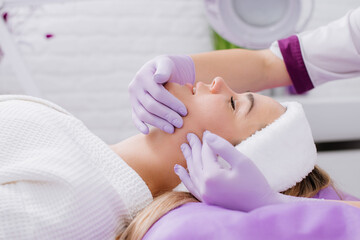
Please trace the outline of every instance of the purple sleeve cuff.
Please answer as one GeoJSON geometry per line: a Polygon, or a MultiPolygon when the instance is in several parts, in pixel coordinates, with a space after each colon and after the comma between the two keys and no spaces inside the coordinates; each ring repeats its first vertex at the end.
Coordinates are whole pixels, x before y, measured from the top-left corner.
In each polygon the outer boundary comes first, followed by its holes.
{"type": "Polygon", "coordinates": [[[300,45],[299,39],[295,34],[289,37],[278,41],[279,47],[283,57],[287,70],[292,81],[294,87],[297,93],[303,93],[315,87],[314,86],[307,71],[302,55],[300,45]]]}

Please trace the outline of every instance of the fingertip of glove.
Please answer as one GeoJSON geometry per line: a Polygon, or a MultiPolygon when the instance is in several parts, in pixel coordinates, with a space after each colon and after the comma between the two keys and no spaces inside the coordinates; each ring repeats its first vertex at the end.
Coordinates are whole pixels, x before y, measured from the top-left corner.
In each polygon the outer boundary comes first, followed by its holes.
{"type": "Polygon", "coordinates": [[[208,142],[214,142],[216,139],[216,135],[207,130],[203,133],[203,137],[205,141],[206,140],[208,142]]]}
{"type": "Polygon", "coordinates": [[[137,127],[139,131],[145,135],[147,135],[149,133],[149,129],[148,128],[144,126],[140,126],[138,125],[137,127]]]}
{"type": "Polygon", "coordinates": [[[168,79],[165,78],[167,77],[163,74],[159,73],[155,73],[153,77],[154,81],[158,83],[162,83],[167,81],[168,79]]]}
{"type": "Polygon", "coordinates": [[[209,130],[205,130],[203,133],[203,137],[207,137],[206,136],[211,133],[209,130]]]}
{"type": "Polygon", "coordinates": [[[161,80],[161,75],[159,74],[155,74],[153,75],[153,79],[156,83],[159,79],[160,78],[161,80]]]}
{"type": "Polygon", "coordinates": [[[178,111],[183,117],[187,115],[187,111],[186,107],[182,107],[184,106],[180,107],[178,111]]]}
{"type": "Polygon", "coordinates": [[[186,147],[186,144],[184,142],[183,145],[182,143],[180,147],[182,152],[184,152],[186,147]]]}
{"type": "Polygon", "coordinates": [[[174,166],[174,171],[178,176],[179,174],[179,172],[181,168],[180,165],[176,164],[174,166]]]}
{"type": "Polygon", "coordinates": [[[188,133],[186,137],[187,137],[188,142],[190,143],[192,139],[192,135],[194,135],[192,133],[188,133]]]}
{"type": "Polygon", "coordinates": [[[166,125],[163,127],[163,131],[164,131],[170,134],[174,133],[174,127],[170,125],[166,125]]]}

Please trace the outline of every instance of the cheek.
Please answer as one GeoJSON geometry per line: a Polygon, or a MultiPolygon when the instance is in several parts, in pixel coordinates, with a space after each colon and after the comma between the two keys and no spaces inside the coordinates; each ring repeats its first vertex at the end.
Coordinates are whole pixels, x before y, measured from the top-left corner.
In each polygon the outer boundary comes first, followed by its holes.
{"type": "Polygon", "coordinates": [[[190,106],[189,111],[194,112],[192,120],[195,121],[200,131],[208,130],[215,134],[216,134],[233,143],[235,141],[234,136],[234,130],[236,129],[235,120],[235,116],[228,107],[225,102],[222,102],[211,99],[204,99],[203,102],[197,102],[190,106]],[[202,103],[206,101],[206,105],[202,103]]]}

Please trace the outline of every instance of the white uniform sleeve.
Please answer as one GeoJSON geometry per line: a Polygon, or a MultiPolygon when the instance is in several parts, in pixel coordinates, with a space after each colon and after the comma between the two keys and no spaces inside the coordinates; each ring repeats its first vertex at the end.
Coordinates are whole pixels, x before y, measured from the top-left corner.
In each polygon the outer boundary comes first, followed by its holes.
{"type": "Polygon", "coordinates": [[[345,16],[322,27],[285,38],[273,43],[269,49],[277,56],[283,60],[285,64],[290,77],[297,92],[302,93],[329,81],[335,80],[352,78],[360,75],[360,7],[347,13],[345,16]]]}
{"type": "Polygon", "coordinates": [[[300,43],[301,51],[307,71],[314,86],[317,86],[326,82],[334,80],[351,78],[360,75],[360,8],[349,12],[342,18],[322,27],[312,31],[307,31],[299,34],[298,36],[300,43]]]}

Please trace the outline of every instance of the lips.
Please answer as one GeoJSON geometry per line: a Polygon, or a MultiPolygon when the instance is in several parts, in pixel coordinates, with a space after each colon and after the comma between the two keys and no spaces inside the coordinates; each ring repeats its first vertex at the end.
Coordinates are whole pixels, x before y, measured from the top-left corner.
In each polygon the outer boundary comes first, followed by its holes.
{"type": "Polygon", "coordinates": [[[192,84],[188,83],[184,85],[189,89],[192,94],[193,96],[195,92],[196,91],[192,84]]]}

